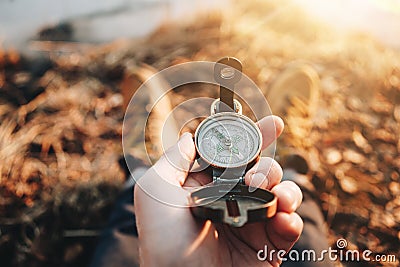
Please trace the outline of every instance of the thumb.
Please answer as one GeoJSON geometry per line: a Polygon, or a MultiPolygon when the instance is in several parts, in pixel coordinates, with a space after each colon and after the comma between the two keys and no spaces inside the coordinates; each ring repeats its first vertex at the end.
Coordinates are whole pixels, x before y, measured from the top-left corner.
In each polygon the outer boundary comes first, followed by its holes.
{"type": "Polygon", "coordinates": [[[154,171],[158,173],[160,177],[164,179],[173,184],[182,186],[184,183],[195,158],[196,152],[191,133],[184,133],[180,138],[176,144],[166,151],[164,155],[159,159],[153,167],[154,171]]]}
{"type": "MultiPolygon", "coordinates": [[[[187,207],[187,196],[188,192],[182,188],[182,186],[186,179],[189,170],[195,157],[195,149],[191,134],[187,133],[182,135],[176,144],[165,152],[165,154],[156,162],[154,166],[147,171],[136,183],[135,190],[135,200],[137,204],[143,208],[154,211],[160,208],[160,203],[167,204],[171,206],[182,207],[187,207]]],[[[150,218],[155,214],[149,214],[150,218]]]]}

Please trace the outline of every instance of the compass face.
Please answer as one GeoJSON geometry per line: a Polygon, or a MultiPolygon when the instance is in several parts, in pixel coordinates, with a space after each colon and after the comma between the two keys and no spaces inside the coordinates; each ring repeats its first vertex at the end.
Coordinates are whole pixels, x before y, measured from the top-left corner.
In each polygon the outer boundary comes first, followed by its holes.
{"type": "Polygon", "coordinates": [[[251,162],[260,154],[261,148],[261,134],[256,124],[248,118],[239,114],[231,112],[218,113],[209,117],[202,122],[197,129],[195,136],[195,143],[199,154],[205,161],[214,166],[222,168],[232,168],[244,166],[251,162]]]}

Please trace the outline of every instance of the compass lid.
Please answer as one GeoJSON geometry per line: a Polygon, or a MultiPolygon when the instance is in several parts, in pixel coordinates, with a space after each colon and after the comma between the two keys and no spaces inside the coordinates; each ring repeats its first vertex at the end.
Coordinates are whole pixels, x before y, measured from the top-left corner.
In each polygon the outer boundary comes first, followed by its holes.
{"type": "Polygon", "coordinates": [[[217,223],[226,223],[236,227],[240,227],[247,223],[250,223],[267,220],[276,214],[277,206],[277,197],[270,191],[258,188],[254,189],[247,186],[238,184],[233,187],[231,185],[223,184],[218,185],[209,186],[196,191],[191,194],[191,210],[193,215],[198,218],[211,221],[217,223]]]}

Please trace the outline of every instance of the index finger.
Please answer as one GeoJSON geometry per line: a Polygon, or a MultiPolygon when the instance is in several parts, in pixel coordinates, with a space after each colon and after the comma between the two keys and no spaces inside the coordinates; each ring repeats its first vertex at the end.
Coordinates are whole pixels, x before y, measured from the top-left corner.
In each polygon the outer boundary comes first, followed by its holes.
{"type": "Polygon", "coordinates": [[[282,119],[279,117],[274,115],[270,115],[263,118],[256,123],[258,126],[261,132],[263,141],[262,146],[262,151],[266,148],[271,144],[280,136],[283,131],[284,127],[284,123],[282,119]]]}

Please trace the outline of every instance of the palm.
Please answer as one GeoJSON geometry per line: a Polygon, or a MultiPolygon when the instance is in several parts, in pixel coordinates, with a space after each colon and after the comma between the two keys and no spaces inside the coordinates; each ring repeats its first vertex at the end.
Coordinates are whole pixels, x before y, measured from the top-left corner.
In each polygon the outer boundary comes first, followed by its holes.
{"type": "MultiPolygon", "coordinates": [[[[218,232],[218,238],[211,239],[211,241],[202,243],[185,261],[189,262],[193,261],[192,257],[196,259],[203,259],[199,266],[272,266],[273,262],[263,262],[257,259],[257,254],[258,250],[263,249],[265,244],[269,243],[265,229],[266,225],[265,223],[254,223],[256,224],[247,225],[241,228],[234,228],[224,224],[212,225],[210,228],[210,233],[218,232]],[[212,250],[209,248],[217,248],[212,250]]],[[[203,225],[203,227],[208,227],[207,225],[203,225]]],[[[203,230],[201,229],[199,233],[203,230]]]]}
{"type": "MultiPolygon", "coordinates": [[[[190,135],[183,135],[175,147],[168,151],[139,181],[142,186],[135,186],[135,209],[139,234],[142,261],[148,266],[279,266],[275,259],[266,263],[259,260],[256,253],[266,245],[271,249],[288,251],[300,235],[302,228],[302,222],[300,218],[294,211],[300,204],[302,198],[300,189],[292,182],[280,182],[282,175],[282,171],[278,163],[269,158],[261,158],[259,162],[246,173],[244,183],[266,189],[271,189],[278,198],[277,214],[267,222],[248,224],[240,228],[231,227],[225,224],[213,224],[209,221],[202,222],[195,220],[189,209],[164,204],[155,197],[141,190],[143,185],[177,201],[183,205],[188,201],[190,187],[202,186],[211,182],[210,175],[203,173],[188,173],[195,156],[194,144],[190,135]],[[165,186],[165,181],[176,186],[170,192],[165,186]]],[[[264,139],[263,148],[267,146],[282,132],[283,124],[281,120],[271,116],[265,118],[258,123],[264,139]]]]}

